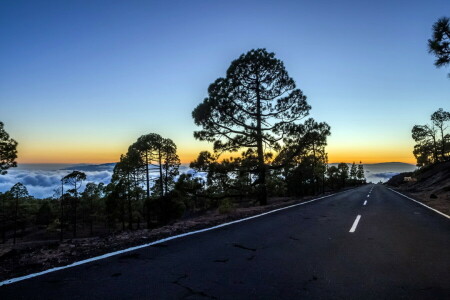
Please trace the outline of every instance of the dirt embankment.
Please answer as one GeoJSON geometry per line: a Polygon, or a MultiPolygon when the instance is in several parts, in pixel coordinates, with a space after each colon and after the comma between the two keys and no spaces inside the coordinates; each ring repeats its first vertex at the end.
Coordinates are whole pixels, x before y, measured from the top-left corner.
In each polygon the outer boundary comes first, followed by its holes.
{"type": "Polygon", "coordinates": [[[271,210],[303,202],[320,196],[314,197],[306,197],[302,199],[286,198],[277,198],[269,199],[269,204],[265,206],[260,206],[244,208],[237,208],[233,209],[227,213],[220,213],[216,210],[207,212],[201,216],[184,219],[169,225],[154,229],[145,229],[130,231],[126,231],[101,237],[71,239],[60,242],[58,240],[50,241],[28,242],[14,245],[8,244],[0,245],[0,281],[48,269],[54,267],[67,265],[73,262],[97,256],[107,253],[147,243],[171,236],[205,228],[225,223],[231,221],[259,214],[271,210]]]}
{"type": "Polygon", "coordinates": [[[391,186],[402,192],[407,194],[413,198],[450,216],[450,161],[448,161],[421,168],[414,172],[406,173],[402,173],[391,178],[386,184],[391,186]]]}

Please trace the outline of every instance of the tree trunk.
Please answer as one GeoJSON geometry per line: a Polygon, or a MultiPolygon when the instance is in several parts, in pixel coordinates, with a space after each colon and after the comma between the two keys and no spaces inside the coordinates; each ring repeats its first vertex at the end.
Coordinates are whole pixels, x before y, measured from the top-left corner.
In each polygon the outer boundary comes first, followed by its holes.
{"type": "Polygon", "coordinates": [[[123,197],[121,197],[121,218],[122,226],[122,230],[125,230],[125,205],[123,197]]]}
{"type": "Polygon", "coordinates": [[[443,127],[440,127],[441,135],[441,150],[442,160],[444,161],[446,160],[445,149],[445,144],[446,146],[444,132],[443,127]]]}
{"type": "Polygon", "coordinates": [[[313,195],[316,195],[317,188],[316,181],[317,183],[316,168],[316,152],[315,145],[313,142],[313,169],[312,167],[313,173],[313,177],[312,175],[313,183],[313,195]]]}
{"type": "Polygon", "coordinates": [[[150,211],[150,206],[147,200],[146,211],[147,230],[148,228],[149,230],[151,226],[150,211]]]}
{"type": "Polygon", "coordinates": [[[165,192],[166,195],[168,192],[168,169],[169,167],[167,163],[165,166],[164,186],[165,192]]]}
{"type": "Polygon", "coordinates": [[[93,200],[91,196],[90,201],[90,210],[89,214],[90,228],[90,236],[94,235],[93,234],[93,200]]]}
{"type": "Polygon", "coordinates": [[[75,183],[75,192],[74,207],[73,224],[73,237],[75,238],[77,234],[77,193],[76,180],[75,183]]]}
{"type": "Polygon", "coordinates": [[[434,163],[438,162],[438,148],[435,135],[433,133],[432,137],[433,141],[433,149],[434,163]]]}
{"type": "Polygon", "coordinates": [[[15,210],[14,225],[14,229],[13,244],[16,244],[16,240],[17,226],[18,210],[18,198],[16,194],[15,210]]]}
{"type": "Polygon", "coordinates": [[[2,204],[1,210],[2,208],[1,213],[2,218],[1,229],[2,243],[5,243],[6,241],[6,219],[4,199],[2,199],[1,206],[2,204]]]}
{"type": "Polygon", "coordinates": [[[130,181],[129,174],[127,174],[127,194],[128,212],[128,229],[131,230],[132,230],[132,207],[131,203],[130,188],[130,181]]]}
{"type": "Polygon", "coordinates": [[[261,101],[259,87],[259,80],[257,77],[256,82],[256,86],[257,108],[256,106],[257,114],[257,144],[258,166],[258,184],[257,188],[258,198],[260,205],[266,205],[267,203],[266,175],[266,169],[264,159],[263,144],[262,127],[261,120],[262,122],[261,109],[261,101]]]}
{"type": "Polygon", "coordinates": [[[147,193],[147,198],[151,197],[150,196],[149,177],[149,170],[148,163],[149,165],[148,158],[148,151],[146,151],[146,177],[147,193]]]}
{"type": "Polygon", "coordinates": [[[159,179],[160,186],[161,196],[164,196],[163,182],[163,178],[162,163],[162,157],[161,150],[160,148],[158,153],[159,165],[160,181],[159,179]]]}
{"type": "Polygon", "coordinates": [[[326,193],[325,192],[325,174],[326,166],[322,172],[322,194],[326,193]]]}
{"type": "Polygon", "coordinates": [[[73,224],[73,237],[76,237],[77,233],[77,199],[75,196],[74,203],[74,207],[73,224]]]}
{"type": "Polygon", "coordinates": [[[60,241],[64,240],[63,239],[63,207],[63,198],[64,194],[63,190],[63,183],[62,181],[61,190],[61,197],[60,214],[60,241]]]}

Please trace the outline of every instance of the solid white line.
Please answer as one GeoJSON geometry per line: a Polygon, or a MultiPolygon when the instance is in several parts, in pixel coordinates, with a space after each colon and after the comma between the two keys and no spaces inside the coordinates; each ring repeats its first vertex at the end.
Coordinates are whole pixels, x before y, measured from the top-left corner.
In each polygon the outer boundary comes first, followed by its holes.
{"type": "Polygon", "coordinates": [[[429,206],[425,204],[407,196],[401,193],[390,188],[387,188],[390,190],[402,196],[419,204],[441,215],[447,218],[448,219],[450,219],[450,216],[429,206]]]}
{"type": "Polygon", "coordinates": [[[367,204],[367,200],[365,200],[363,205],[365,206],[367,204]]]}
{"type": "Polygon", "coordinates": [[[200,233],[216,229],[256,218],[298,206],[306,204],[313,202],[339,194],[346,192],[350,190],[343,191],[318,198],[284,207],[256,215],[221,224],[211,227],[194,231],[181,234],[174,236],[169,237],[149,243],[132,247],[126,249],[113,252],[83,260],[64,266],[58,267],[27,275],[2,281],[0,282],[0,286],[6,285],[38,276],[57,271],[77,266],[91,262],[107,258],[113,256],[128,252],[158,244],[183,237],[200,233]]]}
{"type": "Polygon", "coordinates": [[[349,232],[351,233],[355,232],[357,226],[361,217],[361,215],[358,215],[355,220],[349,232]]]}

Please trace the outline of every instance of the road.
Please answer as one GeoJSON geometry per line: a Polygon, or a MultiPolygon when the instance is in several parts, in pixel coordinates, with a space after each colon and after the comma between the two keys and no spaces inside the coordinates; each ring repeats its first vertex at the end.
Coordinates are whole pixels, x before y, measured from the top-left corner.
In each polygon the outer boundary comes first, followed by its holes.
{"type": "Polygon", "coordinates": [[[450,299],[450,220],[380,185],[368,185],[310,203],[210,231],[169,241],[165,243],[18,282],[0,287],[0,299],[171,299],[363,299],[450,299]]]}

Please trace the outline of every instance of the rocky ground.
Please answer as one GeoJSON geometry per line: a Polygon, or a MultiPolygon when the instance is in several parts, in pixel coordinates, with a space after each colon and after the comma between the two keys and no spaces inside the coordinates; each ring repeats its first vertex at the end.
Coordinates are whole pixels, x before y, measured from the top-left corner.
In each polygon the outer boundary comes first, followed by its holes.
{"type": "Polygon", "coordinates": [[[415,172],[407,173],[402,173],[391,178],[386,184],[393,187],[397,190],[415,199],[448,215],[450,215],[450,161],[440,163],[420,169],[415,172]],[[405,181],[404,177],[411,177],[416,181],[405,181]]]}
{"type": "Polygon", "coordinates": [[[313,197],[306,197],[302,199],[282,198],[270,199],[269,204],[265,206],[261,206],[245,208],[237,208],[225,214],[221,214],[216,210],[208,212],[201,216],[181,220],[169,225],[154,229],[144,229],[132,231],[126,231],[101,237],[84,238],[64,240],[63,242],[56,241],[50,241],[30,242],[13,245],[0,245],[0,280],[4,280],[48,269],[53,267],[62,266],[81,260],[157,240],[163,238],[220,224],[258,214],[271,210],[287,206],[309,200],[313,197]]]}

